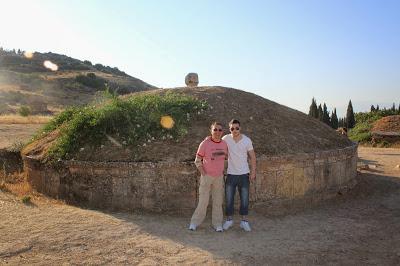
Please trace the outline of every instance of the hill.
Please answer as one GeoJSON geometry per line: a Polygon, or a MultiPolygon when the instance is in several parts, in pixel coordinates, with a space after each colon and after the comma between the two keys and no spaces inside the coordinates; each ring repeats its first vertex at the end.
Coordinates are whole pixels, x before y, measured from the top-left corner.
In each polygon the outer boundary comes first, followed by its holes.
{"type": "Polygon", "coordinates": [[[66,56],[54,53],[37,53],[30,54],[19,51],[7,51],[0,49],[0,113],[14,113],[22,106],[28,106],[33,113],[45,113],[60,109],[64,109],[68,106],[83,105],[88,103],[95,99],[99,92],[105,90],[107,85],[111,91],[121,95],[134,92],[154,89],[157,88],[139,79],[132,77],[115,67],[111,67],[100,64],[93,64],[88,60],[83,61],[66,56]],[[45,67],[44,62],[51,62],[49,68],[56,66],[57,70],[55,71],[45,67]]]}

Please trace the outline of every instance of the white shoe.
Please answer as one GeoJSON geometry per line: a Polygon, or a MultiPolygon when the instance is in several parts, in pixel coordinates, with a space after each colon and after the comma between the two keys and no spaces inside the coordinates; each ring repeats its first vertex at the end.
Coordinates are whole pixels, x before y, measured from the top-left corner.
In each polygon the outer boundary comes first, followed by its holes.
{"type": "Polygon", "coordinates": [[[217,226],[215,229],[216,232],[223,232],[223,230],[222,226],[217,226]]]}
{"type": "Polygon", "coordinates": [[[233,224],[233,220],[226,220],[224,224],[223,225],[223,230],[228,230],[233,224]]]}
{"type": "Polygon", "coordinates": [[[240,229],[241,227],[244,231],[249,232],[251,231],[251,228],[248,221],[246,221],[242,220],[240,224],[240,229]]]}
{"type": "Polygon", "coordinates": [[[191,223],[192,224],[190,224],[188,229],[192,231],[196,231],[197,226],[196,225],[191,223]]]}

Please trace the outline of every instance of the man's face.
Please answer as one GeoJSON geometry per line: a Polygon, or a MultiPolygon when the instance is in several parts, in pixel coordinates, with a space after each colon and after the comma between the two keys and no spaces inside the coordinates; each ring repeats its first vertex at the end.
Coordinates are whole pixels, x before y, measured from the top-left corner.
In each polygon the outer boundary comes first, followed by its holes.
{"type": "Polygon", "coordinates": [[[222,126],[218,125],[214,125],[211,129],[211,132],[212,138],[216,140],[220,140],[222,137],[223,131],[222,126]]]}
{"type": "Polygon", "coordinates": [[[230,129],[229,129],[232,135],[235,136],[239,136],[240,134],[240,125],[235,123],[230,125],[230,129]]]}

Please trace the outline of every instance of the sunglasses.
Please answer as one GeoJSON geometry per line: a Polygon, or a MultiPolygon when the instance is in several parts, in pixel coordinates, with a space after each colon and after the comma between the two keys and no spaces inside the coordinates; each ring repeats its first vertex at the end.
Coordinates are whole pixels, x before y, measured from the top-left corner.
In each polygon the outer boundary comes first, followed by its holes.
{"type": "Polygon", "coordinates": [[[232,127],[231,126],[230,131],[238,130],[237,131],[241,129],[238,127],[232,127]]]}
{"type": "Polygon", "coordinates": [[[217,131],[222,132],[224,130],[215,128],[213,130],[215,133],[217,131]]]}

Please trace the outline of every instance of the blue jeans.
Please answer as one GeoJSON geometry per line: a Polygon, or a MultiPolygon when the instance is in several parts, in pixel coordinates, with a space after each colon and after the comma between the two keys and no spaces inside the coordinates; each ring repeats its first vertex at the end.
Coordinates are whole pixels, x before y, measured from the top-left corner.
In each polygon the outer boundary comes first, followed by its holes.
{"type": "Polygon", "coordinates": [[[234,212],[234,198],[236,190],[236,186],[238,188],[240,199],[240,206],[239,215],[248,215],[249,197],[249,174],[239,175],[232,175],[228,174],[227,177],[225,186],[226,204],[226,216],[232,216],[234,212]]]}

